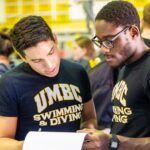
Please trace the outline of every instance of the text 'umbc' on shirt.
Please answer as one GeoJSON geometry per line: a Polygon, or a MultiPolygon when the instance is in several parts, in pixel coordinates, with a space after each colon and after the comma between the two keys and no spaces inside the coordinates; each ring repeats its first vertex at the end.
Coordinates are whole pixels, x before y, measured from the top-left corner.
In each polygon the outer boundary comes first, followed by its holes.
{"type": "Polygon", "coordinates": [[[34,98],[34,100],[35,100],[38,112],[40,113],[44,110],[49,106],[53,105],[55,103],[53,102],[59,101],[57,102],[64,101],[68,101],[75,100],[81,103],[82,101],[82,99],[80,95],[79,96],[80,92],[80,91],[78,87],[70,84],[71,85],[67,84],[55,84],[54,86],[53,84],[53,89],[49,87],[47,87],[43,89],[38,93],[36,95],[34,98]]]}

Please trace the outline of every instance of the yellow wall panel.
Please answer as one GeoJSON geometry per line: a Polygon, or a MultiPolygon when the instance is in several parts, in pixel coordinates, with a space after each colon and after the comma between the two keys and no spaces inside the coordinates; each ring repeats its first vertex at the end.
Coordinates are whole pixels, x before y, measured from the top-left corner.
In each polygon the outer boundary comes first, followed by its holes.
{"type": "Polygon", "coordinates": [[[30,13],[34,13],[35,12],[35,8],[34,5],[27,5],[29,6],[25,6],[22,8],[22,12],[23,14],[30,13]]]}
{"type": "Polygon", "coordinates": [[[70,11],[70,0],[5,0],[6,20],[4,24],[0,24],[0,27],[4,26],[8,27],[9,25],[10,29],[21,17],[31,14],[35,14],[40,15],[53,27],[56,32],[64,32],[65,30],[70,32],[70,29],[73,30],[82,30],[86,28],[85,20],[71,20],[70,17],[69,13],[70,11]],[[80,25],[80,29],[78,28],[80,25]],[[71,25],[71,28],[67,28],[70,27],[71,25]],[[75,24],[77,23],[78,25],[75,24]]]}
{"type": "Polygon", "coordinates": [[[6,3],[13,2],[18,2],[18,0],[5,0],[6,3]]]}
{"type": "Polygon", "coordinates": [[[51,11],[51,8],[52,10],[50,3],[49,5],[47,4],[40,4],[39,7],[39,11],[42,12],[47,11],[51,11]]]}
{"type": "Polygon", "coordinates": [[[143,7],[145,4],[149,2],[149,0],[134,0],[134,2],[133,2],[136,7],[143,7]]]}
{"type": "Polygon", "coordinates": [[[52,17],[50,16],[43,16],[44,20],[48,23],[50,24],[52,21],[52,17]]]}
{"type": "Polygon", "coordinates": [[[6,14],[11,14],[16,13],[14,14],[18,13],[18,7],[14,6],[8,6],[4,9],[6,10],[6,14]]]}
{"type": "Polygon", "coordinates": [[[132,3],[136,8],[139,14],[140,18],[142,18],[143,14],[143,9],[146,4],[150,2],[150,0],[126,0],[132,3]]]}
{"type": "Polygon", "coordinates": [[[56,21],[64,23],[64,22],[68,22],[69,20],[69,16],[67,15],[58,15],[56,21]]]}
{"type": "Polygon", "coordinates": [[[60,3],[62,4],[56,4],[56,10],[59,11],[68,11],[69,9],[69,5],[64,3],[65,4],[60,3]]]}
{"type": "Polygon", "coordinates": [[[19,19],[20,18],[13,17],[12,18],[8,18],[6,22],[7,26],[11,26],[16,23],[19,19]]]}
{"type": "Polygon", "coordinates": [[[23,3],[33,3],[34,5],[34,0],[22,0],[23,3]]]}

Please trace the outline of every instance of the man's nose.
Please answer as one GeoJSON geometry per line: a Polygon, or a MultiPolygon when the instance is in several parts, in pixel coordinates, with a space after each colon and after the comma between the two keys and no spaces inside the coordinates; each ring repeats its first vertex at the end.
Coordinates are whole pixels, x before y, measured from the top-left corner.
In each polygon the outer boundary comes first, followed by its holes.
{"type": "Polygon", "coordinates": [[[105,55],[106,54],[110,52],[110,49],[103,46],[102,46],[100,50],[102,53],[103,54],[105,55]]]}
{"type": "Polygon", "coordinates": [[[45,66],[48,68],[53,68],[53,61],[48,59],[46,59],[45,62],[45,66]]]}

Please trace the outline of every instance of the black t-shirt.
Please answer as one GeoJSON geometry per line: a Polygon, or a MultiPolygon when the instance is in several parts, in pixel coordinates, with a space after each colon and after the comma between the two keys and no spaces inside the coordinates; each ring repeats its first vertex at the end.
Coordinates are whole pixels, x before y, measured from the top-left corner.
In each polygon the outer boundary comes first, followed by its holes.
{"type": "Polygon", "coordinates": [[[143,37],[145,43],[149,48],[150,46],[150,39],[144,38],[143,37]]]}
{"type": "Polygon", "coordinates": [[[104,62],[100,63],[92,69],[90,71],[88,74],[89,76],[91,87],[91,89],[95,106],[96,110],[97,117],[99,128],[102,129],[110,127],[112,119],[112,108],[111,97],[114,84],[114,71],[106,61],[102,61],[104,62]]]}
{"type": "Polygon", "coordinates": [[[3,74],[8,71],[10,70],[10,66],[8,65],[6,65],[2,63],[0,63],[0,78],[2,75],[3,74]]]}
{"type": "Polygon", "coordinates": [[[114,113],[112,121],[113,121],[112,126],[112,133],[129,137],[149,137],[150,135],[150,52],[147,52],[142,58],[135,62],[129,65],[124,66],[120,71],[118,81],[113,90],[112,98],[113,106],[113,113],[114,113]]]}
{"type": "Polygon", "coordinates": [[[22,64],[17,67],[9,72],[4,76],[0,79],[0,115],[5,116],[13,116],[18,117],[18,121],[16,135],[16,140],[23,140],[29,131],[36,131],[40,130],[45,131],[59,131],[74,132],[80,128],[81,115],[83,107],[83,104],[91,99],[91,94],[89,81],[85,70],[79,65],[65,60],[61,60],[60,70],[56,77],[48,77],[40,75],[31,69],[29,65],[25,63],[22,64]]]}

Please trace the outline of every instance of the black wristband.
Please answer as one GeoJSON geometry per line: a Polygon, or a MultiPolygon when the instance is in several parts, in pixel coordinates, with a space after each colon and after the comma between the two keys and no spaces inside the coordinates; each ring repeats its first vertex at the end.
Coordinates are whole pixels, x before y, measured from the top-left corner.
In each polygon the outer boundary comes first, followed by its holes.
{"type": "Polygon", "coordinates": [[[112,134],[112,136],[110,140],[109,146],[109,150],[117,150],[119,146],[119,139],[118,139],[116,134],[112,134]]]}

